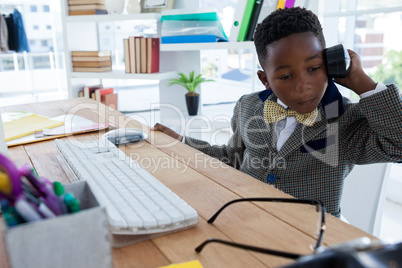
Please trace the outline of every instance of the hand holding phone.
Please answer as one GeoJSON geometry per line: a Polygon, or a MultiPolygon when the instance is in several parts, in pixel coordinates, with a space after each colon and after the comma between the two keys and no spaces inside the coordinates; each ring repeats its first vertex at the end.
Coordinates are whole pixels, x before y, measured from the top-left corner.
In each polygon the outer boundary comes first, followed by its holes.
{"type": "Polygon", "coordinates": [[[363,70],[360,58],[356,53],[352,51],[348,51],[340,44],[335,46],[328,48],[324,50],[324,54],[328,77],[335,78],[335,82],[343,86],[348,88],[353,91],[357,94],[360,95],[365,92],[375,89],[376,84],[363,70]],[[353,58],[353,64],[351,63],[353,58]]]}

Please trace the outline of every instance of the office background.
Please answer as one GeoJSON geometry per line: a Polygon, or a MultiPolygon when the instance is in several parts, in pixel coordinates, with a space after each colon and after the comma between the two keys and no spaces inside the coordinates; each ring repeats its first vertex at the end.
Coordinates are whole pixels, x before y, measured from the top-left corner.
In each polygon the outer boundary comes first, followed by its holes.
{"type": "MultiPolygon", "coordinates": [[[[0,0],[0,10],[3,15],[7,15],[17,8],[22,14],[30,52],[8,53],[0,53],[0,106],[68,98],[67,82],[62,39],[62,26],[63,22],[60,18],[60,1],[42,0],[0,0]]],[[[330,1],[306,0],[305,5],[317,11],[323,26],[328,46],[342,43],[348,48],[355,50],[361,56],[365,70],[377,80],[386,83],[394,82],[402,86],[402,70],[391,66],[401,66],[402,62],[402,18],[402,2],[397,0],[376,1],[372,0],[340,0],[330,1]]],[[[205,85],[202,90],[203,115],[210,119],[220,116],[221,120],[214,124],[213,128],[226,127],[235,102],[241,95],[262,89],[253,71],[256,67],[253,58],[254,49],[210,50],[201,52],[201,70],[207,76],[213,78],[216,82],[205,85]]],[[[104,79],[104,85],[117,88],[119,95],[119,110],[151,125],[158,120],[158,105],[159,97],[158,82],[153,80],[136,81],[132,80],[104,79]]],[[[123,45],[121,40],[129,35],[141,34],[150,35],[156,34],[156,21],[136,22],[119,21],[98,23],[97,30],[99,34],[99,48],[103,50],[112,50],[114,54],[122,55],[123,45]]],[[[402,188],[402,166],[394,165],[391,171],[383,220],[381,236],[385,238],[392,236],[397,239],[402,240],[402,232],[400,226],[402,222],[402,199],[398,193],[402,188]]],[[[200,7],[216,7],[225,32],[229,35],[237,0],[222,0],[218,2],[210,0],[200,0],[200,7]]],[[[215,143],[224,143],[230,133],[224,131],[211,141],[215,143]]],[[[113,63],[115,67],[124,67],[122,59],[116,56],[113,63]]],[[[357,101],[358,97],[343,89],[343,94],[357,101]]]]}

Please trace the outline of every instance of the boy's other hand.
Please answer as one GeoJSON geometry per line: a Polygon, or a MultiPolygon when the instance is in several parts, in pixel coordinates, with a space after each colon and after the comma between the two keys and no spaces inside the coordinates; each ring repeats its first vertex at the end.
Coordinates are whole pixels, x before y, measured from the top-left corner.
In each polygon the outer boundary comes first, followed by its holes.
{"type": "Polygon", "coordinates": [[[157,123],[149,130],[154,131],[159,131],[163,132],[163,133],[168,135],[173,138],[178,140],[181,141],[183,140],[183,136],[180,135],[171,129],[161,124],[157,123]]]}
{"type": "Polygon", "coordinates": [[[370,90],[375,89],[376,83],[363,71],[361,60],[358,54],[353,51],[348,49],[348,52],[351,59],[350,67],[348,72],[346,78],[336,78],[334,81],[350,89],[359,95],[370,90]]]}

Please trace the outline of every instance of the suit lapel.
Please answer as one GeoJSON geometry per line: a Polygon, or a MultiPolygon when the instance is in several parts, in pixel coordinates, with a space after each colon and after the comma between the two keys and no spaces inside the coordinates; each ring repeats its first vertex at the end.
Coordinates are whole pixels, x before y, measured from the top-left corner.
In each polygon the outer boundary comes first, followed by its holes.
{"type": "MultiPolygon", "coordinates": [[[[254,116],[259,119],[257,119],[258,129],[260,129],[261,136],[262,136],[268,148],[271,152],[277,152],[276,149],[276,144],[274,134],[275,136],[274,124],[267,124],[264,119],[263,110],[264,106],[264,102],[261,102],[261,103],[257,108],[255,111],[254,116]]],[[[274,95],[272,95],[267,98],[272,100],[273,96],[274,95]]]]}

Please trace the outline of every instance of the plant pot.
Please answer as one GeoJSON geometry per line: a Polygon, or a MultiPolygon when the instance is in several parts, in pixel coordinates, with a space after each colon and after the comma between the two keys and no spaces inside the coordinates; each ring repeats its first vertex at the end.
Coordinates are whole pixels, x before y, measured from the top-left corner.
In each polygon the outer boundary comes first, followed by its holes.
{"type": "Polygon", "coordinates": [[[186,101],[187,109],[190,116],[193,115],[197,115],[199,103],[199,94],[187,94],[185,95],[186,101]]]}

